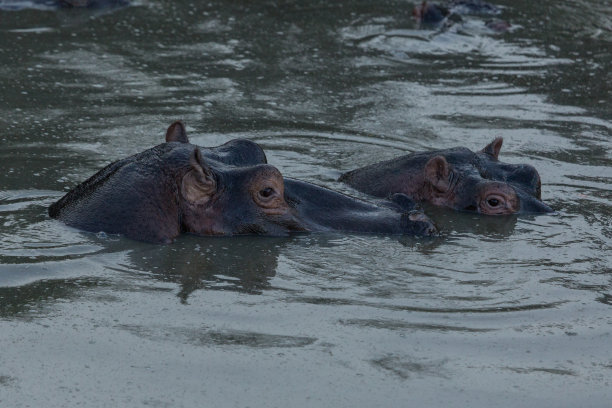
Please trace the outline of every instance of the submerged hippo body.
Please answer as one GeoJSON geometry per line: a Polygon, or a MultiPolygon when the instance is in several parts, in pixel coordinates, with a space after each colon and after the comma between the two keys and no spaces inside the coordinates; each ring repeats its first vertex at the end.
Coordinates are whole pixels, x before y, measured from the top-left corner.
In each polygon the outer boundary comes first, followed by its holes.
{"type": "Polygon", "coordinates": [[[414,200],[465,211],[470,211],[492,215],[551,212],[553,210],[541,201],[541,182],[538,172],[532,166],[508,164],[499,161],[498,156],[503,142],[503,138],[498,138],[477,153],[462,147],[445,150],[438,150],[411,154],[387,161],[377,163],[343,174],[339,179],[358,190],[377,197],[384,197],[396,193],[402,193],[414,200]]]}
{"type": "Polygon", "coordinates": [[[244,140],[233,141],[216,148],[202,148],[189,143],[182,124],[178,122],[169,127],[166,137],[167,142],[109,165],[76,187],[49,208],[49,214],[71,226],[88,231],[121,234],[133,239],[157,243],[169,243],[183,232],[201,235],[231,235],[254,234],[281,236],[297,231],[339,231],[369,233],[397,233],[427,235],[436,231],[430,221],[420,212],[407,213],[401,205],[384,206],[367,203],[327,189],[296,180],[284,179],[276,168],[266,164],[265,154],[255,143],[244,140]]]}

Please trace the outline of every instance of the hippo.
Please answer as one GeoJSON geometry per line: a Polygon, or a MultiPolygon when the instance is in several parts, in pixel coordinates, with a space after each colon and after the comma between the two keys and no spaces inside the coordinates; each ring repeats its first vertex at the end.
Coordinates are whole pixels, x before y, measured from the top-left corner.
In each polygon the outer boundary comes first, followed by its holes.
{"type": "Polygon", "coordinates": [[[435,4],[430,4],[423,0],[422,4],[415,6],[412,13],[416,20],[422,24],[431,25],[435,25],[443,23],[451,14],[451,10],[446,7],[435,4]]]}
{"type": "MultiPolygon", "coordinates": [[[[501,9],[495,5],[479,0],[453,0],[446,6],[430,3],[424,1],[419,5],[415,6],[413,10],[413,15],[417,21],[425,26],[438,26],[447,27],[456,22],[463,22],[462,15],[476,15],[493,16],[501,14],[501,9]]],[[[501,33],[509,30],[511,26],[508,22],[497,19],[491,19],[485,22],[485,26],[495,32],[501,33]]]]}
{"type": "Polygon", "coordinates": [[[401,193],[414,200],[463,211],[468,211],[491,215],[498,215],[524,213],[552,213],[552,209],[541,201],[541,181],[537,170],[529,165],[501,163],[498,158],[503,142],[499,136],[478,153],[463,147],[415,153],[390,160],[377,163],[345,173],[340,177],[341,181],[362,192],[378,197],[385,197],[391,194],[401,193]]]}
{"type": "Polygon", "coordinates": [[[69,192],[48,208],[49,215],[73,227],[88,231],[123,235],[132,239],[155,243],[171,243],[182,233],[201,235],[227,236],[248,234],[282,236],[295,232],[338,231],[360,233],[430,235],[435,234],[436,228],[422,212],[413,209],[408,198],[400,194],[392,197],[392,203],[370,203],[306,182],[284,178],[278,169],[268,164],[263,150],[254,142],[238,139],[217,147],[207,148],[190,144],[182,122],[175,122],[166,131],[166,142],[134,155],[110,164],[69,192]]]}

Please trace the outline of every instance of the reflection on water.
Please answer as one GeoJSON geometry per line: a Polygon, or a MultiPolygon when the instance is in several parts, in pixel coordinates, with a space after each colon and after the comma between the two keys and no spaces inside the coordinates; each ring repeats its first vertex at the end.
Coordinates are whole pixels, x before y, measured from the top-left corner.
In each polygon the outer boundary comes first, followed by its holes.
{"type": "Polygon", "coordinates": [[[276,273],[280,250],[288,244],[288,239],[253,237],[219,238],[197,237],[185,236],[178,240],[175,244],[161,247],[146,247],[139,251],[132,251],[129,255],[130,269],[150,274],[158,279],[179,284],[180,288],[178,295],[185,302],[189,294],[198,289],[221,290],[236,290],[247,293],[261,294],[263,290],[270,288],[270,280],[276,273]]]}
{"type": "Polygon", "coordinates": [[[197,2],[152,0],[113,10],[45,10],[30,6],[0,13],[0,278],[0,392],[1,403],[11,406],[117,405],[200,406],[205,399],[217,406],[406,406],[457,405],[468,406],[605,406],[610,399],[612,272],[610,257],[612,202],[610,84],[612,6],[595,0],[527,2],[499,0],[502,18],[513,26],[506,34],[488,31],[483,17],[471,16],[443,31],[422,30],[411,17],[413,4],[390,1],[197,2]],[[503,162],[533,164],[542,176],[542,197],[557,213],[545,216],[489,217],[425,207],[443,233],[435,239],[375,236],[298,234],[289,238],[205,238],[186,235],[170,246],[147,245],[116,236],[80,232],[48,218],[46,207],[105,164],[161,143],[169,122],[183,118],[193,143],[210,146],[238,137],[249,137],[264,146],[269,162],[286,174],[366,199],[336,179],[345,171],[410,152],[459,146],[478,150],[497,136],[504,137],[503,162]]]}

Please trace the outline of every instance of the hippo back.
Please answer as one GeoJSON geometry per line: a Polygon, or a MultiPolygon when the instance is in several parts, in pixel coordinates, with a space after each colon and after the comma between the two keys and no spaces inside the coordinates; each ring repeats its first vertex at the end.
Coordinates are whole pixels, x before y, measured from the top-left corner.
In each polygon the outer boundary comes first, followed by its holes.
{"type": "Polygon", "coordinates": [[[110,164],[76,187],[55,203],[49,207],[49,215],[62,221],[71,226],[93,232],[102,231],[113,234],[121,234],[152,242],[169,242],[180,233],[179,200],[176,178],[177,170],[189,165],[189,155],[194,145],[174,143],[165,143],[140,153],[110,164]]]}

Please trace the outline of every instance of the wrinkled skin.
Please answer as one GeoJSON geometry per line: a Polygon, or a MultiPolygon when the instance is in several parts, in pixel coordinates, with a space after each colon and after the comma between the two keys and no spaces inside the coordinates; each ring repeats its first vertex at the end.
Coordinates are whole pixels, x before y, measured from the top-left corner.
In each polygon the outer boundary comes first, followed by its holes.
{"type": "Polygon", "coordinates": [[[519,165],[503,163],[497,159],[503,142],[503,138],[497,138],[480,152],[473,152],[466,148],[459,147],[451,149],[417,153],[374,164],[343,174],[339,179],[358,190],[377,197],[386,197],[390,194],[401,193],[414,200],[464,211],[469,211],[491,215],[498,215],[522,213],[540,213],[549,212],[553,210],[541,201],[541,184],[540,177],[536,169],[529,165],[519,165]]]}
{"type": "Polygon", "coordinates": [[[254,234],[280,236],[302,231],[339,231],[368,233],[431,235],[436,228],[421,212],[408,210],[404,197],[397,198],[395,203],[385,206],[372,204],[310,184],[295,180],[285,180],[276,168],[267,164],[265,155],[259,146],[247,140],[235,140],[216,148],[202,148],[189,143],[182,123],[176,122],[168,128],[165,143],[111,164],[72,190],[49,208],[49,214],[71,226],[88,231],[121,234],[134,239],[157,243],[170,243],[181,233],[191,233],[199,235],[231,235],[254,234]]]}

